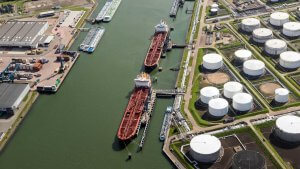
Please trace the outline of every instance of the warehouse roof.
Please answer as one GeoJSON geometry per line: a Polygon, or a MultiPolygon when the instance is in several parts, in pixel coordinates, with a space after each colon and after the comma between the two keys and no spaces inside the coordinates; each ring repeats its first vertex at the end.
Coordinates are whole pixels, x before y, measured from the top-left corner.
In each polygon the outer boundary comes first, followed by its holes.
{"type": "Polygon", "coordinates": [[[28,85],[29,84],[17,84],[5,83],[1,83],[0,86],[0,108],[9,108],[13,106],[13,105],[28,85]]]}
{"type": "Polygon", "coordinates": [[[45,21],[9,21],[4,24],[0,26],[0,44],[3,43],[12,43],[16,42],[31,43],[33,42],[40,31],[44,26],[44,25],[48,23],[45,21]]]}

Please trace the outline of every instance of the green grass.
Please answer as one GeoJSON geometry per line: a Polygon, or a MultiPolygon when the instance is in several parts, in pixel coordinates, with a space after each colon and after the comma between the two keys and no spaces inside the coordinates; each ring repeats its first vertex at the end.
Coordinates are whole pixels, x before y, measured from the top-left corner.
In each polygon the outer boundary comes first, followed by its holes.
{"type": "Polygon", "coordinates": [[[194,167],[186,160],[184,156],[181,152],[180,149],[182,145],[187,144],[187,142],[175,142],[177,143],[173,143],[169,146],[173,149],[173,153],[176,153],[174,154],[181,163],[183,165],[188,169],[194,169],[194,167]]]}

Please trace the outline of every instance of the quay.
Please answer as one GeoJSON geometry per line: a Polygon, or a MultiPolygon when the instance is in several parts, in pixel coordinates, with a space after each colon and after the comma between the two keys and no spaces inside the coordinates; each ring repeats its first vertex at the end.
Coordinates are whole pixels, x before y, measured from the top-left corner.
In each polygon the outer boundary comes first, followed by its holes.
{"type": "Polygon", "coordinates": [[[152,114],[154,106],[156,100],[156,96],[157,94],[155,90],[152,90],[151,95],[148,102],[147,107],[147,109],[145,113],[146,113],[146,122],[142,136],[141,140],[139,144],[139,150],[143,150],[142,149],[145,142],[146,135],[148,130],[148,128],[152,114]]]}

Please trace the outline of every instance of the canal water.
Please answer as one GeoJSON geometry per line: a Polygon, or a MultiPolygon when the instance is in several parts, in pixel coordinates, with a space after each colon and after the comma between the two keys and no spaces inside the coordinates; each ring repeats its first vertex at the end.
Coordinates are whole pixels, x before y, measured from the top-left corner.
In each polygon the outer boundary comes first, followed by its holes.
{"type": "MultiPolygon", "coordinates": [[[[184,8],[179,11],[175,21],[169,19],[168,15],[172,0],[123,0],[111,23],[102,25],[107,29],[98,47],[93,54],[82,54],[57,94],[51,95],[41,95],[19,127],[13,137],[0,155],[0,169],[7,169],[119,169],[123,168],[130,169],[150,169],[173,168],[162,152],[162,144],[159,140],[159,134],[163,118],[163,114],[167,106],[172,105],[173,99],[161,99],[157,100],[144,146],[142,152],[137,152],[139,139],[135,139],[127,148],[121,150],[119,145],[115,143],[116,133],[133,86],[133,80],[140,71],[154,30],[153,26],[159,23],[160,19],[164,19],[175,29],[170,36],[178,44],[183,44],[191,15],[185,14],[185,8],[192,8],[194,2],[186,2],[184,8]],[[126,161],[129,151],[132,155],[131,161],[126,161]]],[[[183,51],[176,49],[169,53],[166,59],[162,59],[161,64],[163,71],[153,73],[151,77],[157,77],[158,81],[154,88],[173,88],[176,81],[177,72],[173,72],[168,69],[179,65],[183,51]]],[[[75,51],[85,36],[87,32],[82,32],[72,47],[75,51]]],[[[94,17],[103,5],[105,1],[101,1],[93,15],[94,17]]]]}

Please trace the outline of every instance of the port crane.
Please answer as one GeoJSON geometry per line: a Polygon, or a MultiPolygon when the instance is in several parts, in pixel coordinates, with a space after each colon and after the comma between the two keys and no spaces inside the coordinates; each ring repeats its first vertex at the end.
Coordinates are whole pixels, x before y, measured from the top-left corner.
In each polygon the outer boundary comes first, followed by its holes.
{"type": "Polygon", "coordinates": [[[15,67],[13,71],[9,71],[9,66],[10,68],[11,62],[0,74],[0,82],[12,82],[14,81],[16,72],[19,70],[19,64],[15,64],[15,67]]]}

